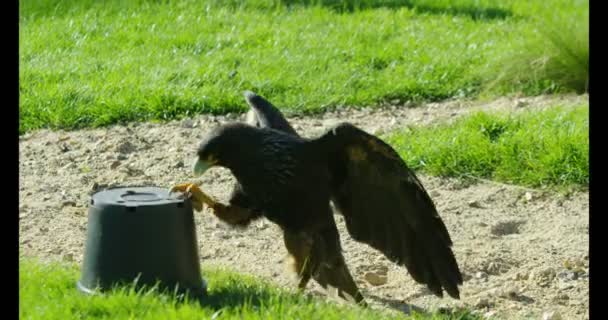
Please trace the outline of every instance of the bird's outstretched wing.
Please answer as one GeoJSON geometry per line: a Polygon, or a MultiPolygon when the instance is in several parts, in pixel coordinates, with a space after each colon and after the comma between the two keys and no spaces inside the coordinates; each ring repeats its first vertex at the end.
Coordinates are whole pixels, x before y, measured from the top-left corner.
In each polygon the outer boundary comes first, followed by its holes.
{"type": "Polygon", "coordinates": [[[348,231],[354,240],[370,245],[381,252],[389,259],[407,268],[414,280],[427,285],[434,294],[443,297],[443,289],[452,297],[459,298],[458,286],[463,280],[454,255],[451,249],[452,243],[446,227],[440,218],[433,202],[418,179],[399,156],[394,149],[380,139],[363,131],[352,125],[344,123],[335,127],[317,140],[329,155],[329,166],[332,177],[332,202],[344,217],[348,231]]]}
{"type": "Polygon", "coordinates": [[[298,136],[297,132],[293,128],[288,122],[280,111],[267,100],[260,96],[250,91],[245,91],[244,95],[247,102],[251,108],[247,115],[247,123],[253,126],[264,128],[270,128],[298,136]]]}

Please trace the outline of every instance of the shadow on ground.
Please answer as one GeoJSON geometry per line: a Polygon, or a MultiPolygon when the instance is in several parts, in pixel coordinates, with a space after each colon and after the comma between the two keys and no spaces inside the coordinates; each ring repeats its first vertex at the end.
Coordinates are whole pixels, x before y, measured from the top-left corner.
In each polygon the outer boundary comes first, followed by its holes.
{"type": "Polygon", "coordinates": [[[443,6],[435,4],[432,1],[418,0],[325,0],[279,0],[283,5],[297,5],[312,6],[316,5],[328,8],[340,12],[352,12],[358,10],[384,8],[393,9],[408,8],[422,14],[450,15],[455,16],[467,16],[475,20],[500,20],[513,16],[512,11],[498,7],[487,7],[468,5],[457,5],[443,6]]]}

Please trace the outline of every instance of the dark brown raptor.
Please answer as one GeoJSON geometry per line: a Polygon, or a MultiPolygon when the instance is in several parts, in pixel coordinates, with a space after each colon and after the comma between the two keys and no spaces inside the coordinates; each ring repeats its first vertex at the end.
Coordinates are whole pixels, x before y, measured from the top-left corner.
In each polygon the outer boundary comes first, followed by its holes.
{"type": "Polygon", "coordinates": [[[221,166],[229,169],[237,180],[228,205],[220,203],[203,193],[195,184],[183,184],[173,187],[173,191],[190,192],[197,210],[201,210],[203,202],[208,205],[219,219],[236,226],[246,226],[253,220],[264,217],[279,225],[283,231],[285,245],[293,260],[293,266],[300,276],[299,288],[303,289],[312,277],[325,288],[330,286],[338,289],[339,295],[344,298],[352,297],[357,303],[364,300],[349,271],[342,253],[339,235],[330,201],[344,218],[347,229],[354,240],[367,244],[380,251],[393,262],[406,267],[415,281],[426,285],[435,295],[442,297],[444,289],[452,298],[459,298],[459,286],[464,281],[451,248],[452,244],[449,234],[434,205],[421,183],[391,146],[379,139],[348,123],[338,124],[316,139],[306,139],[299,136],[276,107],[262,97],[247,91],[244,96],[251,108],[247,117],[247,123],[237,123],[221,126],[207,135],[198,148],[198,157],[194,170],[196,175],[201,175],[211,166],[221,166]]]}

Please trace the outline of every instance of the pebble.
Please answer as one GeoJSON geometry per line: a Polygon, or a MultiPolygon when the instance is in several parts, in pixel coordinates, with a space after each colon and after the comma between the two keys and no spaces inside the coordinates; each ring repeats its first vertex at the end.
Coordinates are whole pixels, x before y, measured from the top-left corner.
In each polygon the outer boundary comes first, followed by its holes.
{"type": "Polygon", "coordinates": [[[489,299],[484,297],[485,298],[478,298],[476,302],[475,303],[475,307],[478,308],[488,308],[492,306],[491,301],[490,303],[489,299]]]}
{"type": "Polygon", "coordinates": [[[388,280],[388,277],[377,272],[371,271],[370,272],[366,272],[364,275],[365,280],[369,283],[374,286],[378,286],[386,284],[388,280]]]}
{"type": "Polygon", "coordinates": [[[526,280],[530,277],[529,276],[527,272],[519,272],[517,273],[510,278],[513,280],[519,281],[526,280]]]}
{"type": "Polygon", "coordinates": [[[93,182],[90,187],[90,190],[93,191],[97,191],[99,188],[99,184],[97,182],[93,182]]]}
{"type": "Polygon", "coordinates": [[[183,168],[184,166],[184,162],[180,160],[181,161],[179,161],[173,166],[176,168],[183,168]]]}
{"type": "Polygon", "coordinates": [[[543,312],[542,320],[562,320],[562,318],[558,311],[554,311],[543,312]]]}
{"type": "Polygon", "coordinates": [[[561,290],[568,290],[574,288],[574,285],[571,283],[563,282],[559,282],[558,285],[558,289],[561,290]]]}
{"type": "Polygon", "coordinates": [[[118,145],[115,149],[116,152],[122,154],[126,154],[134,152],[136,149],[136,148],[131,142],[127,141],[118,145]]]}
{"type": "Polygon", "coordinates": [[[473,201],[469,201],[468,203],[469,207],[476,208],[483,208],[481,204],[478,201],[474,200],[473,201]]]}
{"type": "Polygon", "coordinates": [[[533,198],[532,194],[530,192],[526,192],[525,195],[526,202],[527,201],[531,201],[533,198]]]}
{"type": "Polygon", "coordinates": [[[76,206],[76,202],[71,200],[67,200],[62,202],[62,206],[70,206],[74,207],[76,206]]]}
{"type": "Polygon", "coordinates": [[[498,236],[502,236],[514,234],[518,234],[520,232],[519,228],[522,223],[518,221],[504,221],[498,223],[491,227],[491,228],[490,232],[494,235],[498,236]]]}
{"type": "Polygon", "coordinates": [[[75,163],[73,162],[71,162],[67,164],[60,168],[63,170],[65,170],[70,169],[75,167],[75,163]]]}
{"type": "Polygon", "coordinates": [[[515,299],[519,296],[520,292],[521,291],[517,288],[512,286],[509,286],[507,285],[500,290],[500,295],[502,298],[511,299],[515,299]]]}
{"type": "Polygon", "coordinates": [[[110,165],[110,169],[115,169],[121,165],[121,162],[117,160],[113,162],[110,165]]]}
{"type": "Polygon", "coordinates": [[[572,281],[577,279],[578,277],[577,273],[573,271],[567,270],[569,271],[563,271],[557,274],[557,277],[562,280],[565,281],[572,281]]]}
{"type": "Polygon", "coordinates": [[[559,302],[563,302],[570,299],[568,295],[564,293],[561,293],[556,295],[553,298],[554,301],[559,302]]]}
{"type": "Polygon", "coordinates": [[[556,274],[554,269],[549,267],[538,271],[533,271],[531,274],[531,278],[535,279],[536,280],[552,280],[555,278],[555,274],[556,274]]]}
{"type": "Polygon", "coordinates": [[[529,102],[524,101],[520,100],[516,102],[516,107],[519,108],[523,108],[527,106],[528,106],[529,102]]]}
{"type": "Polygon", "coordinates": [[[492,262],[490,262],[485,269],[487,270],[485,270],[488,274],[497,275],[501,273],[501,267],[498,263],[492,262]]]}
{"type": "Polygon", "coordinates": [[[260,220],[256,225],[257,229],[259,230],[263,230],[268,228],[268,223],[263,220],[260,220]]]}
{"type": "Polygon", "coordinates": [[[181,127],[184,128],[194,128],[196,126],[194,120],[190,119],[184,119],[181,123],[181,127]]]}
{"type": "Polygon", "coordinates": [[[123,154],[120,154],[116,156],[117,160],[127,160],[128,158],[127,156],[123,154]]]}

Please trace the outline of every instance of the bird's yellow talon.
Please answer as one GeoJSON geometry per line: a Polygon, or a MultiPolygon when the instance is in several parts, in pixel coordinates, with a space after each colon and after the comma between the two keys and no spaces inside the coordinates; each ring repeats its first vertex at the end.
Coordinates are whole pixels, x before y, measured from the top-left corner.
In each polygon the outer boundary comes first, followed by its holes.
{"type": "Polygon", "coordinates": [[[201,211],[203,207],[203,203],[212,208],[216,207],[216,201],[201,190],[199,186],[193,183],[185,183],[176,185],[171,188],[170,192],[176,192],[178,191],[190,195],[192,202],[193,208],[198,211],[201,211]]]}

